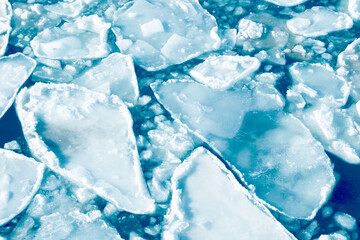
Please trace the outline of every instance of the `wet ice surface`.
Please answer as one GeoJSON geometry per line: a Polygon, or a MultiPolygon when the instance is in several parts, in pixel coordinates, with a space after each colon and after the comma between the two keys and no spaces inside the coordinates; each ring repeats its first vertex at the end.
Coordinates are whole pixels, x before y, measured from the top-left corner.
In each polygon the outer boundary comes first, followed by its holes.
{"type": "Polygon", "coordinates": [[[359,34],[360,2],[356,0],[159,0],[106,0],[0,1],[0,147],[4,157],[0,162],[0,239],[294,239],[359,239],[360,199],[359,175],[360,171],[360,65],[359,34]]]}

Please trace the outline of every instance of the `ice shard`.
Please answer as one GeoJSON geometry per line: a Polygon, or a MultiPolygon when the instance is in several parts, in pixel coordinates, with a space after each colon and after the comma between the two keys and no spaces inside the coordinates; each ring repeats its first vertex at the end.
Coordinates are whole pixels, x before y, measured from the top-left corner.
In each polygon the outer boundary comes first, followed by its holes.
{"type": "Polygon", "coordinates": [[[19,89],[29,77],[33,71],[36,65],[36,61],[20,53],[17,53],[12,55],[0,58],[0,118],[4,115],[14,102],[16,95],[19,89]]]}
{"type": "Polygon", "coordinates": [[[107,43],[107,39],[108,29],[110,28],[110,24],[105,22],[103,19],[96,15],[91,15],[78,18],[73,22],[66,22],[60,27],[48,28],[38,34],[30,43],[35,55],[35,56],[53,59],[61,59],[65,60],[74,59],[93,59],[106,57],[109,53],[109,47],[107,43]]]}
{"type": "Polygon", "coordinates": [[[308,129],[296,118],[291,115],[281,112],[283,106],[276,93],[268,93],[266,88],[257,87],[251,90],[245,87],[234,91],[217,91],[191,81],[169,81],[164,83],[152,85],[156,97],[171,114],[173,118],[179,120],[195,133],[207,142],[210,146],[227,160],[247,183],[254,186],[256,195],[271,206],[287,215],[295,218],[310,219],[315,216],[317,211],[327,199],[335,183],[333,172],[330,162],[321,144],[313,138],[308,129]]]}
{"type": "Polygon", "coordinates": [[[113,95],[109,96],[82,88],[75,85],[65,84],[48,84],[38,83],[30,88],[25,88],[20,92],[16,101],[16,109],[23,128],[24,134],[33,155],[46,164],[49,168],[78,185],[90,189],[113,204],[120,210],[124,210],[135,213],[149,213],[154,211],[154,203],[147,190],[142,174],[134,134],[132,128],[132,119],[128,110],[119,98],[113,95]]]}
{"type": "Polygon", "coordinates": [[[133,62],[130,56],[119,54],[121,53],[113,53],[106,58],[102,60],[99,64],[91,68],[77,78],[72,81],[72,83],[82,86],[92,90],[101,92],[109,95],[113,94],[117,96],[125,102],[132,104],[136,104],[139,94],[138,83],[134,68],[133,62]]]}
{"type": "Polygon", "coordinates": [[[217,33],[217,24],[214,17],[201,7],[197,0],[184,0],[180,1],[170,0],[159,0],[155,2],[143,0],[135,0],[124,6],[113,13],[107,15],[112,22],[117,39],[116,43],[122,53],[131,55],[137,64],[149,71],[154,71],[162,69],[174,64],[180,64],[205,52],[217,49],[220,45],[220,39],[217,33]]]}
{"type": "Polygon", "coordinates": [[[33,159],[24,156],[11,151],[10,150],[0,149],[0,226],[5,224],[26,208],[39,188],[43,177],[44,169],[44,164],[38,162],[33,159]]]}
{"type": "Polygon", "coordinates": [[[170,206],[170,210],[165,217],[165,230],[163,234],[163,239],[255,239],[295,239],[280,223],[275,220],[267,209],[258,201],[236,180],[234,176],[224,165],[220,160],[207,150],[203,148],[198,148],[176,169],[172,178],[172,188],[173,194],[170,206]]]}

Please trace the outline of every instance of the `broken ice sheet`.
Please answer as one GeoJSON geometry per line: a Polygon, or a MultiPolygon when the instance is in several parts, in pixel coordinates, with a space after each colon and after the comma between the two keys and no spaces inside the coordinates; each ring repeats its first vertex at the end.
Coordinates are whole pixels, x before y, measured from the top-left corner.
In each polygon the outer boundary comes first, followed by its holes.
{"type": "Polygon", "coordinates": [[[11,28],[10,24],[12,15],[12,8],[10,4],[7,0],[0,0],[0,56],[4,55],[5,51],[6,51],[9,39],[11,28]]]}
{"type": "Polygon", "coordinates": [[[332,168],[321,144],[314,139],[306,127],[297,119],[291,115],[279,112],[283,109],[282,99],[276,91],[270,92],[263,85],[259,85],[251,91],[245,88],[234,91],[217,91],[191,81],[169,81],[164,83],[151,85],[155,95],[164,106],[171,113],[172,117],[187,125],[189,129],[202,138],[236,168],[239,175],[249,184],[254,185],[257,196],[272,206],[289,216],[297,218],[309,219],[315,216],[316,212],[327,199],[335,182],[332,168]]]}
{"type": "Polygon", "coordinates": [[[324,36],[331,32],[349,29],[353,26],[353,22],[350,16],[344,13],[334,11],[329,9],[330,8],[316,6],[303,12],[298,14],[293,18],[287,21],[287,27],[292,33],[301,35],[307,37],[313,37],[324,36]]]}
{"type": "Polygon", "coordinates": [[[214,89],[225,90],[229,89],[238,81],[245,79],[253,74],[260,67],[260,63],[258,59],[253,57],[245,56],[238,56],[223,55],[219,56],[211,56],[206,59],[203,63],[197,65],[190,71],[190,75],[197,81],[204,84],[209,86],[214,89]]]}
{"type": "Polygon", "coordinates": [[[222,162],[206,149],[202,148],[198,148],[176,169],[172,179],[172,186],[173,194],[170,206],[170,210],[166,216],[166,221],[165,230],[163,234],[163,239],[295,239],[280,223],[275,220],[267,209],[259,202],[242,186],[237,181],[230,171],[226,168],[222,162]]]}
{"type": "Polygon", "coordinates": [[[7,223],[9,221],[14,217],[25,209],[37,191],[42,181],[44,170],[44,164],[37,162],[33,159],[24,156],[5,149],[0,149],[0,226],[7,223]]]}
{"type": "Polygon", "coordinates": [[[125,102],[132,104],[136,104],[139,94],[138,83],[134,68],[133,62],[130,56],[119,54],[121,53],[113,53],[106,58],[102,60],[99,64],[91,68],[71,82],[73,83],[87,88],[96,91],[104,93],[108,95],[114,94],[115,95],[125,102]]]}
{"type": "Polygon", "coordinates": [[[112,21],[117,39],[116,43],[122,53],[131,55],[137,64],[149,71],[154,71],[162,69],[174,64],[180,64],[205,52],[215,50],[220,46],[220,39],[217,33],[217,25],[214,17],[201,7],[198,1],[192,0],[174,1],[176,0],[160,0],[153,2],[142,0],[135,0],[114,12],[109,12],[105,15],[112,21]]]}
{"type": "Polygon", "coordinates": [[[48,28],[38,34],[30,43],[35,55],[35,56],[56,59],[61,59],[65,60],[74,59],[93,59],[106,57],[109,53],[109,47],[107,43],[107,39],[108,29],[110,28],[110,24],[105,22],[103,19],[96,15],[91,15],[78,18],[73,22],[66,22],[60,27],[48,28]]]}
{"type": "Polygon", "coordinates": [[[30,88],[25,88],[20,92],[16,101],[16,109],[23,128],[24,134],[33,155],[38,159],[44,162],[49,168],[78,185],[91,189],[100,196],[112,203],[120,210],[124,210],[135,213],[149,213],[154,211],[154,202],[150,197],[142,175],[134,134],[132,128],[132,119],[128,110],[118,97],[112,95],[111,97],[70,84],[48,84],[38,83],[30,88]]]}
{"type": "Polygon", "coordinates": [[[29,77],[33,71],[36,65],[36,61],[20,53],[15,54],[0,58],[0,119],[12,105],[17,93],[19,89],[29,77]]]}

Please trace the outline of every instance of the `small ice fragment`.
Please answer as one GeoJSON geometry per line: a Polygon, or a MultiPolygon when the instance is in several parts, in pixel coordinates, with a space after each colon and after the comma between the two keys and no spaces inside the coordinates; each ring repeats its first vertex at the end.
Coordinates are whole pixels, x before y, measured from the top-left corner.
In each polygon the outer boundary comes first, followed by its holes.
{"type": "Polygon", "coordinates": [[[71,84],[48,84],[38,83],[30,88],[25,88],[18,94],[16,109],[23,128],[24,134],[33,155],[46,164],[49,168],[78,185],[89,189],[115,205],[118,209],[140,214],[153,212],[155,207],[146,187],[141,169],[134,135],[132,127],[132,118],[127,108],[117,96],[108,96],[71,84]]]}
{"type": "Polygon", "coordinates": [[[119,53],[113,53],[104,59],[97,65],[91,68],[72,81],[75,85],[83,86],[89,89],[107,94],[108,95],[113,94],[117,96],[126,103],[135,104],[137,101],[139,94],[138,84],[137,79],[134,68],[133,62],[130,56],[123,55],[119,53]]]}
{"type": "Polygon", "coordinates": [[[242,40],[249,39],[254,39],[261,38],[262,34],[264,33],[266,29],[264,24],[255,22],[245,18],[244,18],[240,20],[238,24],[238,36],[237,34],[238,39],[242,40]]]}
{"type": "Polygon", "coordinates": [[[350,215],[342,212],[336,212],[334,216],[334,218],[337,224],[343,228],[351,231],[355,229],[356,227],[356,219],[350,215]]]}
{"type": "Polygon", "coordinates": [[[15,140],[12,141],[4,144],[4,149],[13,150],[19,150],[21,149],[19,143],[15,140]]]}
{"type": "Polygon", "coordinates": [[[44,169],[44,164],[37,162],[33,159],[24,156],[5,149],[0,149],[0,226],[5,224],[26,208],[37,191],[40,186],[43,177],[44,169]]]}
{"type": "Polygon", "coordinates": [[[208,86],[214,89],[225,90],[231,88],[237,81],[244,80],[250,76],[260,67],[260,63],[258,59],[253,57],[245,56],[238,56],[222,55],[220,56],[210,56],[202,63],[193,68],[190,72],[190,74],[195,80],[208,86]]]}
{"type": "Polygon", "coordinates": [[[309,0],[264,0],[266,1],[280,6],[289,7],[295,6],[303,3],[309,0]]]}
{"type": "Polygon", "coordinates": [[[295,17],[287,21],[287,27],[292,33],[301,35],[307,37],[315,37],[322,36],[326,35],[331,32],[349,29],[353,26],[353,22],[350,16],[344,13],[334,11],[324,7],[316,6],[296,15],[295,17]]]}
{"type": "Polygon", "coordinates": [[[30,43],[35,55],[38,57],[42,57],[54,59],[63,59],[65,60],[86,58],[90,59],[106,57],[109,53],[109,48],[107,42],[108,29],[110,28],[110,24],[105,22],[97,15],[78,17],[75,22],[69,22],[64,24],[60,27],[58,27],[47,29],[39,33],[30,43]]]}
{"type": "Polygon", "coordinates": [[[154,19],[150,21],[141,25],[140,26],[142,32],[144,37],[148,37],[152,35],[157,33],[161,33],[164,32],[164,29],[162,24],[160,20],[158,19],[154,19]]]}
{"type": "Polygon", "coordinates": [[[36,65],[36,61],[20,53],[15,54],[0,58],[0,118],[4,115],[6,111],[10,108],[13,103],[17,93],[19,89],[29,77],[33,71],[36,65]]]}
{"type": "Polygon", "coordinates": [[[239,184],[231,172],[226,168],[222,162],[207,150],[203,148],[198,148],[176,169],[171,181],[173,194],[170,206],[170,210],[165,217],[165,223],[163,237],[165,239],[224,239],[224,235],[228,239],[295,239],[280,223],[275,220],[267,209],[258,201],[243,187],[239,184]]]}

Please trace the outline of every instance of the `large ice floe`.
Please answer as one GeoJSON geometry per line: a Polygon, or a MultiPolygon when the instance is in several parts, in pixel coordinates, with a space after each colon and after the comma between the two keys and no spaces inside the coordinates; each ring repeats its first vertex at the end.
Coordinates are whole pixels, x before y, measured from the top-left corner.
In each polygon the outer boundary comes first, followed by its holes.
{"type": "Polygon", "coordinates": [[[18,214],[24,210],[28,205],[39,188],[43,177],[44,169],[44,164],[35,161],[35,160],[5,149],[0,149],[0,226],[8,222],[18,214]]]}
{"type": "Polygon", "coordinates": [[[282,225],[273,218],[269,211],[248,192],[236,179],[220,160],[204,148],[198,148],[176,169],[171,180],[173,193],[169,212],[166,218],[167,224],[163,235],[164,239],[198,239],[202,238],[213,239],[295,239],[282,225]]]}
{"type": "Polygon", "coordinates": [[[235,91],[218,91],[191,81],[170,81],[160,84],[153,84],[152,87],[158,99],[170,112],[174,118],[179,120],[185,124],[225,158],[228,162],[232,164],[238,172],[240,177],[244,178],[247,183],[254,186],[257,196],[287,215],[298,218],[312,218],[329,196],[335,181],[329,159],[326,155],[321,144],[314,139],[306,127],[297,119],[291,115],[280,112],[283,106],[281,98],[275,89],[271,92],[259,84],[252,90],[244,87],[235,91]]]}
{"type": "Polygon", "coordinates": [[[220,45],[220,39],[217,33],[217,25],[214,17],[204,10],[196,0],[185,0],[181,1],[167,0],[160,0],[155,2],[143,0],[135,0],[114,12],[108,11],[107,16],[112,22],[117,39],[116,43],[122,53],[131,55],[136,63],[141,66],[150,71],[162,69],[174,64],[180,64],[205,52],[217,49],[220,45]]]}
{"type": "Polygon", "coordinates": [[[62,84],[48,84],[38,83],[30,88],[25,88],[19,93],[16,103],[16,109],[22,125],[25,137],[34,156],[46,164],[49,168],[77,184],[92,190],[100,196],[114,204],[119,209],[137,213],[150,213],[154,211],[154,203],[147,190],[142,176],[134,134],[132,128],[132,121],[129,111],[119,98],[115,96],[109,97],[105,95],[72,85],[62,84]]]}
{"type": "Polygon", "coordinates": [[[36,65],[36,61],[20,53],[17,53],[12,55],[0,58],[0,119],[13,103],[15,99],[17,93],[19,89],[29,77],[33,71],[36,65]]]}

